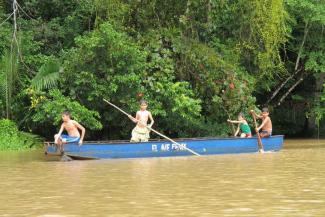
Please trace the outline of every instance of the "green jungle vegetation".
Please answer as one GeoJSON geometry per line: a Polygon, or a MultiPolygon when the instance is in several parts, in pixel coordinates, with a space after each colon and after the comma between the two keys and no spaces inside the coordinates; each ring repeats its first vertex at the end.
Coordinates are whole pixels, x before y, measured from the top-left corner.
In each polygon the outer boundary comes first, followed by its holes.
{"type": "Polygon", "coordinates": [[[134,115],[139,107],[138,101],[143,98],[149,102],[149,108],[155,119],[155,128],[172,137],[226,136],[231,134],[233,128],[225,122],[229,118],[236,119],[238,112],[244,112],[251,123],[248,110],[269,106],[274,127],[274,133],[294,137],[324,136],[325,93],[324,89],[325,67],[325,0],[127,0],[0,0],[0,150],[10,149],[17,150],[29,148],[43,139],[52,140],[54,133],[58,131],[62,111],[67,109],[72,112],[73,118],[86,126],[86,140],[128,139],[134,124],[125,116],[103,102],[104,97],[134,115]]]}

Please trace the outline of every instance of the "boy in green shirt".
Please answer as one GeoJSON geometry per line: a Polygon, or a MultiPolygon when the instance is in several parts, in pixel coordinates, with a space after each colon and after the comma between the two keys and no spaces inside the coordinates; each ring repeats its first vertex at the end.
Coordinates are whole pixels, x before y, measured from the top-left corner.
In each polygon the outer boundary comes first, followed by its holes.
{"type": "Polygon", "coordinates": [[[237,121],[233,120],[228,120],[230,119],[226,120],[230,123],[238,124],[238,126],[237,130],[234,135],[235,136],[237,136],[241,130],[240,138],[248,138],[252,137],[251,129],[250,128],[242,112],[238,115],[238,119],[237,121]]]}

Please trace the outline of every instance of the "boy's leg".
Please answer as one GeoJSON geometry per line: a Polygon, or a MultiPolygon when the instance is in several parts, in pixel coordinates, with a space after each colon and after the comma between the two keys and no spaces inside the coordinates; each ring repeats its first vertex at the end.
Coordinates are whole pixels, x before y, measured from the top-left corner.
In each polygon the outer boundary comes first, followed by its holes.
{"type": "Polygon", "coordinates": [[[59,142],[60,140],[61,142],[61,139],[58,134],[55,134],[54,137],[54,141],[58,141],[54,144],[58,144],[59,142]]]}
{"type": "Polygon", "coordinates": [[[131,138],[130,142],[140,142],[140,139],[138,134],[136,130],[136,129],[135,127],[132,131],[131,136],[131,138]]]}
{"type": "Polygon", "coordinates": [[[267,131],[263,131],[260,133],[260,137],[263,138],[270,137],[270,133],[267,131]]]}
{"type": "Polygon", "coordinates": [[[130,141],[131,142],[140,142],[140,140],[138,138],[132,137],[130,141]]]}
{"type": "Polygon", "coordinates": [[[146,128],[146,133],[141,135],[141,141],[144,142],[148,142],[150,138],[150,131],[147,129],[146,128]]]}
{"type": "Polygon", "coordinates": [[[148,142],[149,140],[149,139],[146,134],[142,134],[141,137],[140,141],[143,142],[148,142]]]}
{"type": "Polygon", "coordinates": [[[136,132],[135,134],[134,129],[131,134],[131,137],[130,142],[137,142],[136,132]]]}
{"type": "Polygon", "coordinates": [[[245,133],[241,133],[240,137],[242,138],[246,138],[246,134],[245,133]]]}
{"type": "Polygon", "coordinates": [[[131,142],[148,142],[149,139],[147,135],[146,134],[134,133],[134,135],[132,135],[131,142]]]}
{"type": "Polygon", "coordinates": [[[135,127],[132,131],[131,143],[132,142],[146,142],[148,141],[150,137],[149,135],[149,131],[146,129],[141,129],[137,127],[135,127]]]}
{"type": "Polygon", "coordinates": [[[68,143],[64,141],[63,141],[61,137],[57,136],[59,135],[57,134],[54,136],[55,140],[56,141],[57,141],[56,145],[57,145],[60,152],[62,153],[63,151],[63,145],[68,143]]]}
{"type": "Polygon", "coordinates": [[[60,138],[58,134],[55,134],[54,139],[55,142],[56,140],[55,144],[57,145],[58,149],[58,151],[62,152],[62,141],[61,136],[60,138]]]}

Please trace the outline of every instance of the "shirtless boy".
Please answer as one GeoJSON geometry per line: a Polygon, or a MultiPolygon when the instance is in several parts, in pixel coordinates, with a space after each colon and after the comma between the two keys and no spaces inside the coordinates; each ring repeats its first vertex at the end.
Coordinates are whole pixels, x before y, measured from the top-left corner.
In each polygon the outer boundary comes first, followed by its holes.
{"type": "Polygon", "coordinates": [[[141,100],[140,103],[140,110],[136,113],[136,117],[135,118],[130,115],[129,116],[129,117],[133,122],[137,124],[135,128],[132,131],[132,135],[131,142],[146,142],[148,141],[150,137],[149,132],[150,134],[150,129],[149,131],[148,127],[151,128],[154,122],[151,112],[147,111],[148,104],[145,100],[141,100]],[[148,126],[148,121],[150,118],[150,123],[148,126]]]}
{"type": "Polygon", "coordinates": [[[60,129],[59,133],[54,136],[55,140],[55,144],[59,145],[59,148],[62,153],[63,150],[63,145],[69,143],[77,143],[82,146],[84,136],[85,134],[85,128],[77,122],[73,120],[71,120],[71,117],[70,112],[66,111],[62,113],[62,118],[63,122],[60,129]],[[64,134],[62,134],[65,129],[67,131],[68,135],[64,134]],[[81,137],[80,134],[79,129],[81,132],[81,137]]]}
{"type": "Polygon", "coordinates": [[[269,116],[269,113],[268,108],[264,108],[262,109],[262,113],[261,115],[257,115],[253,110],[254,115],[258,118],[262,120],[262,122],[260,126],[255,130],[258,131],[263,130],[260,133],[261,138],[268,137],[272,136],[272,122],[269,116]]]}

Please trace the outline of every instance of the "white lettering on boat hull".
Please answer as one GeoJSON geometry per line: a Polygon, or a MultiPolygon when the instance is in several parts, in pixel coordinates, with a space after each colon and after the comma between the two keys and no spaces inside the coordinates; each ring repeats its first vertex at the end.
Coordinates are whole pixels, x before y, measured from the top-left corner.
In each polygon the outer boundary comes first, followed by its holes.
{"type": "Polygon", "coordinates": [[[152,151],[157,152],[158,150],[157,145],[153,144],[152,147],[152,151]]]}
{"type": "Polygon", "coordinates": [[[155,152],[162,151],[160,152],[173,151],[182,151],[186,150],[187,146],[187,144],[186,143],[182,143],[178,144],[180,145],[176,144],[165,143],[160,145],[154,144],[152,144],[152,151],[155,152]]]}

